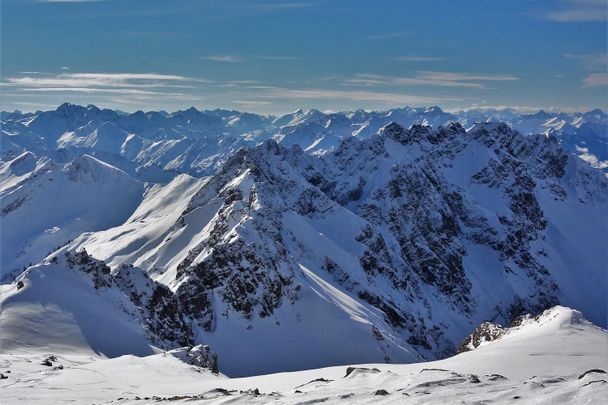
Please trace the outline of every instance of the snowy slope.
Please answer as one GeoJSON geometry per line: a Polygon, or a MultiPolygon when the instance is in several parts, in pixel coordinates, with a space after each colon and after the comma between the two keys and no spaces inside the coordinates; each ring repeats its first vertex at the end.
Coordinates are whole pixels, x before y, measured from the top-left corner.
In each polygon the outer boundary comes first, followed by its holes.
{"type": "Polygon", "coordinates": [[[193,231],[184,231],[177,223],[189,200],[205,181],[182,173],[166,185],[156,184],[147,190],[141,203],[125,222],[108,230],[85,235],[86,240],[91,241],[92,248],[91,252],[98,258],[105,260],[112,267],[125,262],[148,269],[152,273],[169,268],[175,268],[178,261],[188,252],[184,252],[195,232],[200,232],[199,223],[192,224],[193,231]]]}
{"type": "Polygon", "coordinates": [[[106,229],[123,223],[140,204],[144,191],[144,185],[121,171],[88,155],[81,156],[64,165],[55,163],[46,157],[39,158],[29,151],[9,161],[0,163],[0,177],[2,184],[0,194],[1,211],[0,215],[2,240],[0,262],[2,266],[2,275],[9,278],[18,270],[41,260],[54,250],[85,231],[96,231],[106,229]]]}
{"type": "Polygon", "coordinates": [[[132,319],[117,308],[120,304],[113,305],[112,300],[100,296],[91,279],[87,275],[60,265],[51,263],[41,266],[33,267],[19,279],[25,286],[18,290],[16,285],[2,285],[2,311],[0,315],[2,330],[0,341],[3,353],[21,354],[44,353],[71,353],[91,356],[114,357],[126,354],[132,354],[141,356],[153,354],[153,350],[147,341],[143,330],[132,323],[132,319]]]}
{"type": "Polygon", "coordinates": [[[63,365],[63,370],[40,365],[43,355],[37,353],[23,354],[0,354],[0,368],[11,371],[6,380],[0,380],[0,399],[7,404],[27,402],[31,404],[68,403],[75,398],[88,403],[105,403],[121,399],[119,403],[286,403],[405,403],[452,403],[456,397],[465,403],[527,403],[544,404],[559,403],[600,404],[608,393],[606,366],[608,362],[608,334],[584,320],[579,312],[563,307],[555,307],[534,318],[528,318],[519,325],[505,330],[504,336],[474,350],[440,361],[402,365],[368,364],[349,367],[344,366],[242,378],[229,379],[181,362],[168,352],[145,357],[124,356],[108,360],[99,360],[73,354],[59,354],[56,363],[63,365]]]}
{"type": "Polygon", "coordinates": [[[168,349],[191,345],[194,339],[191,328],[175,297],[167,287],[152,280],[139,268],[125,265],[112,269],[102,262],[92,258],[86,251],[72,252],[63,247],[38,265],[29,268],[18,277],[15,283],[2,285],[0,321],[1,328],[0,347],[3,353],[73,353],[110,358],[128,354],[142,356],[158,352],[160,348],[168,349]]]}

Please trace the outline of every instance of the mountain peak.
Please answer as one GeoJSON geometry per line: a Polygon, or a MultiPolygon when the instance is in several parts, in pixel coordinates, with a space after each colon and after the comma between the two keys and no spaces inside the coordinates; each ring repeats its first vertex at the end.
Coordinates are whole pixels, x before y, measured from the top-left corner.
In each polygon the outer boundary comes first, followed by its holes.
{"type": "Polygon", "coordinates": [[[60,112],[62,111],[81,110],[85,110],[86,108],[81,105],[77,104],[73,104],[68,102],[64,102],[66,103],[63,103],[57,107],[56,111],[60,112]]]}
{"type": "Polygon", "coordinates": [[[61,115],[65,117],[69,117],[77,113],[85,113],[87,112],[87,108],[83,107],[83,106],[66,102],[66,103],[61,104],[55,111],[61,115]]]}
{"type": "Polygon", "coordinates": [[[68,164],[64,170],[72,181],[84,183],[97,183],[95,182],[107,183],[115,180],[119,177],[128,178],[128,175],[119,169],[94,157],[84,153],[83,155],[76,157],[73,161],[68,164]]]}
{"type": "Polygon", "coordinates": [[[391,121],[383,127],[380,131],[380,133],[386,134],[388,136],[393,137],[394,135],[403,133],[406,129],[404,127],[393,121],[391,121]]]}
{"type": "Polygon", "coordinates": [[[492,121],[490,122],[481,122],[475,123],[469,132],[475,133],[480,131],[495,132],[493,131],[504,132],[508,132],[512,131],[511,127],[507,124],[503,122],[499,121],[492,121]]]}
{"type": "Polygon", "coordinates": [[[432,114],[440,114],[444,112],[440,107],[436,106],[432,106],[425,110],[425,113],[432,114]]]}

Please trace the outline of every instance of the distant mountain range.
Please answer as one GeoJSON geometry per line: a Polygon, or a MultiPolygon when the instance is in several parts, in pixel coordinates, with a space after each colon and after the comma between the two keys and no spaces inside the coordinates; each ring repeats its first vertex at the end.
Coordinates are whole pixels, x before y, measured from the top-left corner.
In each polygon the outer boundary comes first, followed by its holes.
{"type": "Polygon", "coordinates": [[[322,154],[337,148],[342,140],[352,136],[362,139],[367,138],[392,121],[406,128],[416,124],[438,127],[456,121],[468,129],[478,122],[504,122],[524,135],[539,134],[555,136],[567,150],[575,153],[595,167],[608,173],[608,115],[600,110],[572,114],[540,111],[534,114],[519,114],[512,110],[469,110],[453,114],[442,111],[439,107],[421,108],[408,107],[376,112],[360,110],[352,112],[326,113],[316,110],[298,111],[278,117],[225,110],[198,111],[194,108],[173,113],[140,111],[130,114],[95,107],[64,104],[54,110],[34,113],[2,112],[2,125],[0,157],[15,156],[26,150],[41,156],[49,156],[56,162],[67,162],[85,153],[99,158],[144,181],[167,182],[180,173],[186,173],[196,177],[212,175],[240,147],[251,147],[271,138],[285,146],[297,144],[305,151],[314,154],[322,154]]]}

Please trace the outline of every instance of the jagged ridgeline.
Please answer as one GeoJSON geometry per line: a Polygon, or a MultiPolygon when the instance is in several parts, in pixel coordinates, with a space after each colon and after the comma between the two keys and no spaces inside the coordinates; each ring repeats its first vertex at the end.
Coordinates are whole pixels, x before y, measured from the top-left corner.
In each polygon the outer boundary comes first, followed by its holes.
{"type": "MultiPolygon", "coordinates": [[[[523,312],[536,312],[559,303],[577,308],[595,323],[605,326],[606,200],[607,176],[563,148],[555,137],[542,135],[524,136],[502,123],[478,124],[467,130],[455,122],[436,128],[414,124],[409,129],[391,122],[375,134],[364,138],[347,137],[332,150],[317,156],[272,140],[234,152],[213,176],[201,181],[182,174],[165,185],[148,186],[141,203],[125,222],[107,230],[84,233],[20,277],[58,267],[55,257],[65,256],[68,264],[81,256],[107,267],[89,292],[99,297],[99,289],[109,289],[128,298],[129,315],[140,325],[144,337],[153,346],[165,348],[208,343],[219,356],[220,370],[234,376],[350,363],[401,362],[439,358],[455,352],[460,344],[483,320],[507,324],[523,312]]],[[[6,215],[28,208],[26,203],[6,215]]],[[[113,302],[113,292],[101,298],[113,302]]]]}

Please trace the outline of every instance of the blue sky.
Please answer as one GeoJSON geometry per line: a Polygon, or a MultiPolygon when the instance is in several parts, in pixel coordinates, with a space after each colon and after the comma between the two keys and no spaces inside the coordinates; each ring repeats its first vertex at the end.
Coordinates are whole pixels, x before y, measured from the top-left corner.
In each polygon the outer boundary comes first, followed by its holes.
{"type": "Polygon", "coordinates": [[[437,105],[449,110],[479,106],[581,110],[607,107],[607,0],[422,0],[418,1],[296,0],[221,0],[2,0],[1,19],[2,49],[0,93],[3,110],[31,110],[52,108],[65,101],[121,109],[127,111],[161,109],[169,111],[194,106],[200,109],[227,108],[263,113],[284,113],[301,107],[325,110],[380,109],[407,105],[418,106],[437,105]]]}

